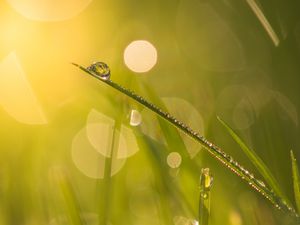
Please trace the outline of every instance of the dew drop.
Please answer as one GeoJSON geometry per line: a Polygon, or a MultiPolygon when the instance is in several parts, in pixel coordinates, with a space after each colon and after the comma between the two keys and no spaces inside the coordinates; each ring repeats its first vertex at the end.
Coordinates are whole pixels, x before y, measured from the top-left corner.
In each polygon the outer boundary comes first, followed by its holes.
{"type": "Polygon", "coordinates": [[[109,80],[110,78],[110,70],[107,64],[106,64],[102,62],[96,62],[92,63],[89,67],[88,65],[87,70],[103,80],[109,80]]]}
{"type": "Polygon", "coordinates": [[[205,200],[206,199],[208,198],[208,194],[207,193],[203,193],[202,196],[205,200]]]}
{"type": "Polygon", "coordinates": [[[265,187],[266,187],[265,183],[263,181],[259,180],[257,180],[257,182],[260,186],[265,187]]]}
{"type": "Polygon", "coordinates": [[[140,125],[142,121],[142,117],[140,113],[136,110],[131,110],[130,117],[130,125],[132,126],[136,126],[140,125]]]}
{"type": "Polygon", "coordinates": [[[204,187],[206,191],[209,191],[211,189],[213,182],[213,177],[211,173],[210,172],[209,168],[202,168],[201,172],[200,181],[200,185],[203,181],[204,183],[204,187]]]}

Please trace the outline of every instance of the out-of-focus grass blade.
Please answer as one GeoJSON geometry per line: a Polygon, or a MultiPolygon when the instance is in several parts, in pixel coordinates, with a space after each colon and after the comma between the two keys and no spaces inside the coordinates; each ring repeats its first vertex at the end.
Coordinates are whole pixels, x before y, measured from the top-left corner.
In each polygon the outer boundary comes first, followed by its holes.
{"type": "MultiPolygon", "coordinates": [[[[158,116],[157,117],[159,124],[162,132],[164,136],[170,151],[174,151],[175,150],[179,152],[185,156],[188,156],[188,152],[186,148],[182,138],[179,133],[179,131],[165,122],[165,120],[158,116]]],[[[166,110],[166,107],[164,103],[158,96],[148,85],[144,84],[143,83],[143,87],[147,92],[147,93],[151,99],[152,99],[160,105],[160,107],[166,110]]]]}
{"type": "Polygon", "coordinates": [[[263,177],[268,184],[278,196],[279,196],[287,202],[289,202],[288,200],[283,194],[276,180],[269,169],[268,168],[264,163],[260,157],[254,151],[248,147],[245,143],[230,126],[226,123],[219,117],[217,117],[221,124],[226,128],[228,132],[232,137],[238,144],[246,155],[257,169],[258,171],[263,177]]]}
{"type": "Polygon", "coordinates": [[[274,30],[264,14],[258,5],[255,0],[246,0],[248,4],[266,31],[272,41],[276,47],[279,45],[280,41],[278,36],[274,30]]]}
{"type": "Polygon", "coordinates": [[[100,204],[99,205],[99,225],[106,224],[107,225],[110,218],[112,192],[113,188],[113,182],[111,177],[113,162],[117,157],[119,142],[119,138],[120,133],[116,132],[121,129],[121,124],[122,116],[118,119],[116,119],[115,124],[113,130],[112,143],[110,153],[110,157],[105,159],[105,172],[103,182],[101,187],[100,182],[99,180],[97,186],[99,198],[98,200],[100,204]]]}
{"type": "Polygon", "coordinates": [[[189,214],[196,215],[196,212],[193,207],[188,200],[184,196],[184,194],[176,182],[171,178],[169,173],[169,169],[166,163],[167,151],[165,146],[146,136],[142,135],[143,136],[137,136],[137,140],[142,149],[146,149],[150,159],[153,164],[153,169],[155,169],[156,175],[160,178],[157,182],[157,187],[162,195],[174,201],[174,206],[177,206],[171,210],[170,205],[170,200],[166,201],[165,197],[162,198],[161,204],[163,205],[162,209],[164,212],[163,214],[165,218],[166,224],[173,224],[173,216],[175,216],[173,210],[176,208],[180,208],[180,211],[189,214]]]}
{"type": "Polygon", "coordinates": [[[81,216],[82,214],[79,202],[76,196],[72,185],[69,179],[68,178],[67,174],[63,169],[59,168],[55,168],[52,172],[52,178],[54,182],[58,185],[62,198],[63,197],[66,208],[68,212],[68,219],[70,224],[75,225],[87,225],[87,224],[81,216]]]}
{"type": "Polygon", "coordinates": [[[293,180],[294,192],[295,200],[298,212],[299,214],[300,210],[300,181],[299,172],[297,164],[296,159],[294,156],[292,149],[290,155],[291,153],[292,168],[293,180]]]}

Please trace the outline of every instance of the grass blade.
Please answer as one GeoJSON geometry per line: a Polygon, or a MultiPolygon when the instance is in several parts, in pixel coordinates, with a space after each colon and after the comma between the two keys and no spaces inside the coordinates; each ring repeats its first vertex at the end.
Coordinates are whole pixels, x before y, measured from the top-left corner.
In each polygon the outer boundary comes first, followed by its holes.
{"type": "Polygon", "coordinates": [[[110,79],[103,79],[100,74],[95,73],[80,65],[73,63],[72,64],[91,76],[120,92],[121,93],[126,95],[142,105],[155,113],[179,129],[184,133],[196,141],[205,148],[208,152],[212,156],[238,176],[249,184],[253,189],[257,191],[279,209],[283,210],[292,216],[298,218],[296,211],[291,207],[279,196],[275,194],[269,189],[260,181],[256,179],[253,175],[229,155],[226,153],[219,147],[215,145],[197,132],[193,130],[187,125],[180,121],[172,115],[158,107],[141,96],[135,93],[129,89],[122,86],[114,82],[110,79]]]}
{"type": "Polygon", "coordinates": [[[258,5],[255,0],[246,0],[249,6],[258,19],[269,36],[273,43],[276,47],[279,45],[280,41],[278,36],[274,30],[264,14],[258,5]]]}
{"type": "Polygon", "coordinates": [[[66,172],[62,168],[58,167],[57,168],[53,168],[51,175],[51,179],[54,184],[58,186],[60,193],[61,197],[65,200],[64,201],[65,208],[67,212],[67,218],[70,224],[77,225],[85,225],[87,224],[85,220],[81,217],[82,213],[80,205],[74,190],[73,186],[70,181],[66,172]]]}
{"type": "Polygon", "coordinates": [[[221,124],[226,128],[228,132],[241,148],[246,155],[257,169],[258,171],[263,177],[268,184],[274,191],[276,194],[287,201],[286,197],[283,194],[276,180],[269,169],[268,168],[264,163],[262,159],[251,149],[244,142],[230,126],[219,117],[217,117],[221,124]]]}
{"type": "Polygon", "coordinates": [[[292,149],[290,153],[291,155],[292,166],[293,182],[294,192],[295,200],[298,212],[299,214],[300,210],[300,181],[299,172],[297,164],[296,159],[294,156],[292,149]]]}
{"type": "Polygon", "coordinates": [[[120,130],[121,126],[121,121],[120,119],[116,119],[115,123],[113,128],[112,141],[110,152],[110,157],[105,159],[104,177],[102,182],[99,179],[97,187],[99,197],[98,202],[100,203],[99,206],[99,225],[106,224],[109,222],[112,205],[111,199],[113,187],[113,181],[111,177],[113,164],[115,159],[117,159],[118,148],[119,144],[119,138],[120,133],[118,131],[120,130]],[[102,185],[99,184],[101,183],[102,185]]]}
{"type": "Polygon", "coordinates": [[[200,181],[200,189],[199,208],[199,225],[207,225],[209,224],[210,206],[210,191],[212,184],[213,178],[210,173],[209,168],[205,168],[201,170],[200,181]]]}

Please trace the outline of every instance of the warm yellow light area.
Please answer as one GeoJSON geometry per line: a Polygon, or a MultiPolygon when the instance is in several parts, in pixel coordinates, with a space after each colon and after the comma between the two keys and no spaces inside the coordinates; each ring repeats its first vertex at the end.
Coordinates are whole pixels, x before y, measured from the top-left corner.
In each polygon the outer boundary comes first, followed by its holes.
{"type": "Polygon", "coordinates": [[[111,118],[93,109],[90,112],[87,119],[86,132],[87,130],[87,137],[92,146],[101,154],[106,157],[111,157],[111,152],[113,136],[113,128],[115,124],[115,121],[111,118]]]}
{"type": "Polygon", "coordinates": [[[195,219],[188,218],[181,216],[176,216],[173,218],[174,224],[175,225],[197,225],[199,224],[198,221],[194,220],[195,219]]]}
{"type": "Polygon", "coordinates": [[[143,73],[148,71],[152,69],[156,63],[157,61],[157,51],[155,47],[149,42],[144,40],[138,40],[130,43],[126,48],[124,52],[124,61],[127,67],[131,70],[138,73],[143,73]]]}
{"type": "Polygon", "coordinates": [[[76,16],[80,13],[90,4],[92,0],[78,0],[74,1],[70,0],[26,0],[28,1],[20,0],[7,0],[8,3],[19,13],[28,19],[40,21],[60,21],[69,19],[76,16]]]}
{"type": "MultiPolygon", "coordinates": [[[[111,118],[98,111],[94,109],[90,111],[88,116],[86,128],[87,132],[87,137],[92,146],[102,155],[109,158],[112,156],[112,152],[113,130],[115,125],[115,121],[111,118]]],[[[124,125],[121,125],[120,131],[116,131],[115,135],[115,139],[118,143],[117,154],[115,154],[118,159],[123,158],[127,158],[135,154],[139,149],[135,136],[132,130],[124,125]]]]}
{"type": "Polygon", "coordinates": [[[19,122],[27,124],[44,124],[48,122],[41,107],[22,68],[15,53],[11,52],[0,64],[0,104],[7,113],[19,122]]]}
{"type": "Polygon", "coordinates": [[[118,150],[117,158],[127,158],[134,155],[135,154],[139,151],[139,149],[135,135],[131,129],[123,125],[121,127],[119,143],[118,150]]]}
{"type": "MultiPolygon", "coordinates": [[[[78,170],[88,177],[96,179],[104,178],[105,170],[105,165],[108,159],[97,151],[90,143],[87,137],[87,132],[86,128],[84,128],[78,132],[74,138],[72,144],[72,158],[74,163],[78,170]]],[[[125,163],[126,159],[120,159],[112,158],[111,176],[115,175],[115,174],[121,170],[125,163]]]]}
{"type": "Polygon", "coordinates": [[[72,158],[75,165],[82,173],[91,178],[104,178],[105,165],[108,159],[112,161],[112,168],[111,175],[113,175],[120,171],[124,164],[127,158],[138,152],[139,148],[133,130],[122,124],[120,130],[114,131],[115,121],[108,116],[92,108],[87,118],[86,126],[77,133],[73,139],[72,148],[72,158]],[[117,148],[113,148],[113,141],[117,148]],[[115,149],[115,153],[111,151],[115,149]]]}
{"type": "Polygon", "coordinates": [[[237,212],[233,210],[233,211],[230,212],[229,216],[229,220],[231,225],[240,225],[242,224],[242,220],[240,214],[237,212]]]}

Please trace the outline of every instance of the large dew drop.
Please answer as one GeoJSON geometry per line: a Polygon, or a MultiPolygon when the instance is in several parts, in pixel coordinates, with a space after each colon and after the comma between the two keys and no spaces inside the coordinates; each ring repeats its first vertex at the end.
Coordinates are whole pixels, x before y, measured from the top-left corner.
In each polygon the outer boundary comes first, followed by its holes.
{"type": "Polygon", "coordinates": [[[107,64],[106,64],[102,62],[96,62],[92,63],[89,67],[87,67],[88,72],[89,71],[98,77],[104,80],[109,80],[110,78],[110,70],[107,64]]]}

